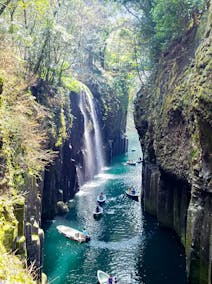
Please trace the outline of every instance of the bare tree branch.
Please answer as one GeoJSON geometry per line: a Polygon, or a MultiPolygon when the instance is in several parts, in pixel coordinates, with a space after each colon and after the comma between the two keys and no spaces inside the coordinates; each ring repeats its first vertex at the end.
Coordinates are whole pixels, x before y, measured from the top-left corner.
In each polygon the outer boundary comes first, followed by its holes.
{"type": "Polygon", "coordinates": [[[0,4],[2,7],[0,9],[0,16],[2,14],[7,7],[8,5],[11,1],[12,0],[8,0],[3,3],[1,1],[0,4]]]}

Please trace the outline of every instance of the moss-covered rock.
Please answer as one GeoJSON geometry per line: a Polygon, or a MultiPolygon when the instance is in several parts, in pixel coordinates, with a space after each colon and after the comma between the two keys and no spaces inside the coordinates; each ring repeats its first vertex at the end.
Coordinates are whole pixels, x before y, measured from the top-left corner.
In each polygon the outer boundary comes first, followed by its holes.
{"type": "Polygon", "coordinates": [[[25,236],[20,236],[16,238],[16,243],[15,241],[16,245],[16,250],[18,254],[26,257],[27,253],[26,255],[26,240],[25,236]]]}
{"type": "Polygon", "coordinates": [[[57,204],[57,211],[59,215],[61,215],[65,214],[69,212],[69,207],[66,205],[68,204],[66,204],[62,201],[58,201],[57,204]]]}
{"type": "Polygon", "coordinates": [[[212,218],[211,196],[212,188],[211,184],[212,168],[212,79],[211,75],[212,61],[212,52],[211,48],[212,34],[212,25],[211,21],[212,9],[211,5],[200,26],[201,32],[194,28],[189,32],[165,54],[161,57],[156,74],[149,85],[141,89],[135,103],[135,121],[145,158],[143,179],[144,187],[144,202],[146,210],[156,215],[161,223],[175,229],[186,249],[187,259],[187,268],[190,282],[195,284],[210,283],[211,279],[212,218]]]}
{"type": "Polygon", "coordinates": [[[80,94],[82,83],[72,77],[70,73],[70,76],[63,77],[62,79],[62,83],[66,89],[67,88],[70,92],[74,92],[76,94],[80,94]]]}
{"type": "Polygon", "coordinates": [[[24,229],[25,213],[25,199],[22,197],[18,197],[20,198],[16,199],[14,205],[13,204],[14,209],[14,213],[15,217],[18,222],[18,236],[20,236],[24,235],[24,229]]]}
{"type": "Polygon", "coordinates": [[[0,282],[2,281],[6,283],[24,283],[28,284],[35,283],[32,278],[32,277],[24,266],[19,257],[12,253],[13,249],[17,254],[26,257],[26,240],[24,235],[20,235],[20,232],[24,233],[23,232],[24,209],[24,198],[14,198],[10,196],[2,196],[0,200],[0,225],[1,229],[0,232],[0,282]],[[18,208],[22,208],[14,213],[14,208],[18,208]],[[19,220],[21,224],[21,229],[19,226],[19,220]],[[16,215],[18,217],[16,220],[16,215]]]}
{"type": "Polygon", "coordinates": [[[7,251],[11,251],[13,249],[14,245],[15,239],[18,233],[18,222],[15,217],[12,209],[13,205],[12,201],[7,199],[7,197],[5,197],[0,199],[0,228],[1,226],[0,235],[0,241],[3,245],[7,251]]]}
{"type": "Polygon", "coordinates": [[[48,282],[48,281],[47,277],[45,273],[42,273],[42,284],[47,284],[48,282]]]}

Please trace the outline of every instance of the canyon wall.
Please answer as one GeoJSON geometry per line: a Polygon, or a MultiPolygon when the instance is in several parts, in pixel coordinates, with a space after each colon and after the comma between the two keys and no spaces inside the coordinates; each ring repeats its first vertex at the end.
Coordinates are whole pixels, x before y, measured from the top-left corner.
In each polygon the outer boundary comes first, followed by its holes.
{"type": "Polygon", "coordinates": [[[140,90],[135,101],[135,110],[134,117],[144,155],[143,185],[144,203],[145,210],[156,216],[162,225],[175,229],[185,247],[187,260],[188,282],[198,284],[211,284],[212,254],[212,183],[211,179],[212,171],[212,87],[212,50],[211,46],[212,32],[212,6],[208,12],[203,17],[198,27],[193,27],[184,37],[173,44],[166,53],[162,55],[158,64],[156,73],[147,85],[140,90]]]}

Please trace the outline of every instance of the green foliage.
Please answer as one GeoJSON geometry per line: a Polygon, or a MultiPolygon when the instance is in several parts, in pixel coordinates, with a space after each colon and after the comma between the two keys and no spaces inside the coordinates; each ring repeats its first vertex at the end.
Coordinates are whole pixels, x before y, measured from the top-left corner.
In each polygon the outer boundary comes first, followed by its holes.
{"type": "Polygon", "coordinates": [[[133,56],[134,56],[133,35],[132,31],[128,28],[122,28],[118,30],[111,33],[110,37],[107,43],[107,47],[105,57],[105,67],[106,69],[110,69],[116,71],[122,72],[126,71],[130,72],[132,70],[133,66],[135,63],[133,56]]]}
{"type": "Polygon", "coordinates": [[[155,24],[155,38],[159,45],[160,49],[166,50],[172,40],[178,38],[182,35],[188,30],[189,24],[192,19],[200,14],[205,7],[205,1],[201,0],[202,1],[190,0],[156,0],[153,8],[152,9],[152,13],[153,21],[155,24]]]}
{"type": "Polygon", "coordinates": [[[27,80],[23,78],[23,74],[18,73],[24,71],[23,64],[13,55],[15,51],[14,47],[7,46],[7,48],[1,43],[0,50],[0,68],[1,66],[0,73],[3,74],[4,80],[4,88],[1,95],[0,116],[0,138],[2,143],[1,148],[1,160],[3,164],[1,168],[1,192],[9,189],[17,191],[23,191],[25,190],[24,186],[28,176],[39,177],[45,166],[50,160],[51,162],[53,156],[51,151],[45,149],[45,144],[47,140],[46,132],[43,126],[44,121],[48,115],[47,111],[40,105],[36,101],[29,91],[29,87],[33,82],[33,80],[27,80]]]}
{"type": "MultiPolygon", "coordinates": [[[[106,69],[109,64],[112,68],[116,69],[122,66],[129,69],[133,69],[141,73],[145,73],[147,69],[152,68],[151,62],[159,54],[161,50],[166,50],[172,40],[182,35],[188,28],[191,24],[192,20],[196,22],[198,17],[206,7],[206,0],[114,0],[103,1],[93,0],[88,3],[84,0],[56,1],[45,0],[25,1],[20,0],[18,1],[9,1],[2,12],[3,14],[0,31],[17,42],[19,47],[19,54],[25,55],[21,58],[26,61],[30,72],[37,74],[43,79],[51,84],[56,84],[61,83],[61,79],[64,74],[74,72],[79,79],[84,81],[85,76],[89,76],[90,71],[100,66],[104,67],[104,58],[107,53],[107,58],[106,69]],[[124,50],[122,45],[125,41],[125,51],[122,56],[120,52],[108,51],[108,40],[115,31],[119,34],[119,38],[122,38],[122,44],[117,46],[124,50]],[[117,12],[122,8],[113,2],[121,3],[126,11],[117,12]],[[128,56],[126,51],[129,47],[131,50],[128,56]]],[[[143,75],[138,74],[141,80],[143,75]]]]}
{"type": "Polygon", "coordinates": [[[166,48],[169,42],[173,39],[179,36],[185,31],[186,27],[187,20],[186,18],[184,5],[183,1],[166,0],[162,1],[160,0],[156,0],[156,4],[152,10],[153,20],[155,24],[155,33],[156,31],[155,37],[158,42],[159,42],[160,46],[162,49],[166,48]]]}
{"type": "Polygon", "coordinates": [[[0,111],[0,127],[3,145],[2,148],[2,154],[5,158],[6,164],[5,178],[7,178],[10,186],[15,189],[20,189],[24,186],[25,176],[28,174],[32,176],[38,177],[44,166],[49,160],[51,156],[46,150],[42,149],[42,144],[46,141],[44,130],[41,129],[39,121],[45,116],[44,111],[34,100],[31,95],[26,93],[27,94],[17,94],[16,99],[8,101],[8,97],[2,97],[2,105],[0,111]]]}
{"type": "Polygon", "coordinates": [[[117,76],[114,78],[113,85],[113,89],[120,103],[120,105],[123,109],[124,110],[123,113],[125,113],[127,111],[128,107],[129,96],[128,93],[129,84],[127,84],[127,78],[126,80],[125,76],[117,76]]]}
{"type": "Polygon", "coordinates": [[[140,38],[140,46],[143,51],[146,52],[148,48],[151,52],[148,57],[153,61],[158,58],[161,52],[167,50],[173,40],[178,38],[182,36],[186,31],[194,25],[198,24],[200,16],[206,8],[207,0],[147,0],[143,1],[135,0],[118,0],[116,1],[122,3],[128,12],[135,17],[136,25],[135,33],[136,31],[140,38]]]}
{"type": "MultiPolygon", "coordinates": [[[[104,50],[105,41],[109,32],[112,18],[111,16],[112,12],[108,12],[105,5],[97,0],[93,0],[88,4],[86,0],[54,1],[46,0],[24,1],[21,0],[17,1],[12,1],[5,7],[1,21],[0,32],[4,33],[8,38],[11,37],[19,46],[19,54],[23,55],[22,59],[26,62],[30,71],[51,84],[56,85],[61,82],[61,77],[67,72],[73,71],[82,73],[82,68],[84,73],[86,72],[86,67],[98,60],[100,51],[104,50]]],[[[110,6],[115,6],[111,2],[110,6]]]]}
{"type": "Polygon", "coordinates": [[[60,116],[60,122],[59,133],[55,146],[57,147],[61,146],[63,142],[66,138],[67,136],[66,127],[66,123],[65,118],[64,111],[65,110],[61,109],[60,116]]]}
{"type": "Polygon", "coordinates": [[[79,83],[80,82],[76,80],[71,77],[71,75],[69,76],[63,76],[62,79],[62,83],[64,87],[68,89],[68,90],[76,93],[80,93],[80,88],[81,88],[79,83]]]}

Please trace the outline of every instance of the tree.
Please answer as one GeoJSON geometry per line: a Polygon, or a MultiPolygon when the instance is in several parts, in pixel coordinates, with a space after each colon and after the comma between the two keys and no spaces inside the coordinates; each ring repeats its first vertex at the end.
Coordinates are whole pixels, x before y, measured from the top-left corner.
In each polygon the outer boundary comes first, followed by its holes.
{"type": "Polygon", "coordinates": [[[150,53],[149,55],[152,62],[156,61],[161,51],[165,50],[169,47],[172,40],[177,38],[183,35],[188,29],[191,25],[191,23],[196,24],[196,20],[202,13],[205,9],[207,4],[207,0],[199,0],[201,1],[193,0],[147,0],[143,1],[137,0],[118,0],[115,2],[120,2],[126,9],[130,14],[134,16],[135,20],[135,32],[137,33],[141,40],[140,42],[141,46],[150,49],[150,53]]]}
{"type": "Polygon", "coordinates": [[[155,24],[155,38],[161,50],[166,50],[172,40],[178,38],[184,34],[188,29],[190,23],[193,19],[195,25],[196,23],[196,19],[197,15],[201,15],[202,11],[204,10],[206,5],[206,1],[202,0],[198,1],[194,0],[156,0],[154,6],[152,10],[152,14],[153,20],[155,24]]]}

